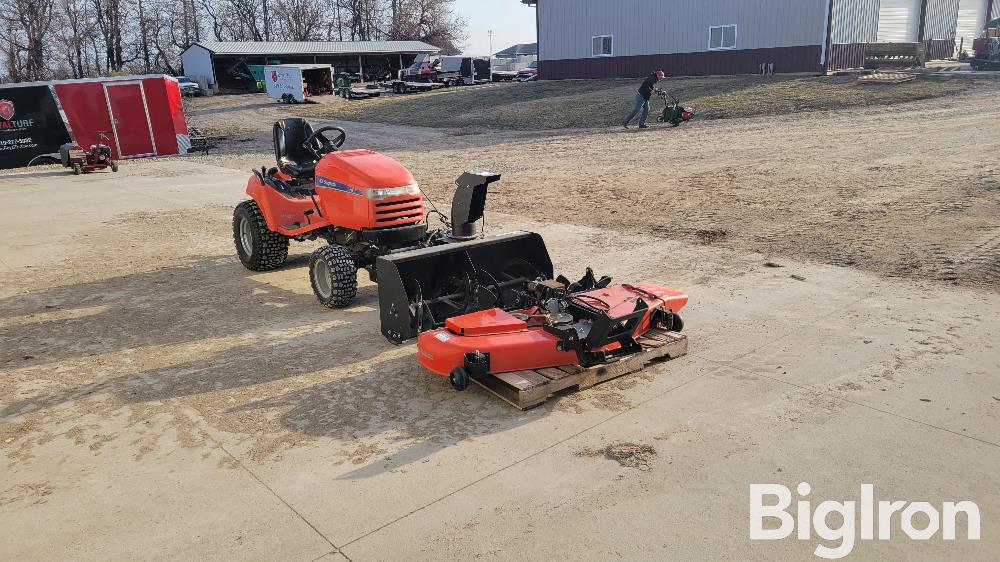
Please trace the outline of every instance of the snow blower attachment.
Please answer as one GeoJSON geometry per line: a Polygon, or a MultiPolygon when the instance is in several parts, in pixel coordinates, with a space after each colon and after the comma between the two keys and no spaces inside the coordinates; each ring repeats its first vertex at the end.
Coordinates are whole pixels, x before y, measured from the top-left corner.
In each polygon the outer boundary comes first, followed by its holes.
{"type": "MultiPolygon", "coordinates": [[[[496,307],[514,309],[527,305],[525,289],[528,283],[538,279],[551,279],[554,270],[542,237],[535,233],[519,232],[442,245],[380,257],[377,261],[377,268],[382,334],[395,344],[415,337],[425,330],[442,327],[448,318],[496,307]]],[[[474,225],[464,222],[462,230],[474,225]]]]}

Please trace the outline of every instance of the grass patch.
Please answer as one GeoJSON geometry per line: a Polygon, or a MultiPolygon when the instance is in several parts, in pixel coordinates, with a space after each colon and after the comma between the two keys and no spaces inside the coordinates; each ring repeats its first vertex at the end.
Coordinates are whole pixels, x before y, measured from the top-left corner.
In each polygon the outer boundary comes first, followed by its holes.
{"type": "MultiPolygon", "coordinates": [[[[499,84],[470,88],[457,88],[407,96],[391,96],[342,104],[312,106],[306,111],[317,117],[443,128],[482,128],[502,130],[539,130],[610,126],[618,124],[631,107],[639,80],[576,80],[499,84]]],[[[739,76],[731,77],[668,79],[664,87],[694,109],[698,119],[718,119],[864,106],[892,104],[963,93],[967,88],[968,81],[923,77],[907,83],[892,85],[861,85],[852,77],[739,76]]],[[[658,98],[653,98],[653,115],[663,107],[658,98]]]]}

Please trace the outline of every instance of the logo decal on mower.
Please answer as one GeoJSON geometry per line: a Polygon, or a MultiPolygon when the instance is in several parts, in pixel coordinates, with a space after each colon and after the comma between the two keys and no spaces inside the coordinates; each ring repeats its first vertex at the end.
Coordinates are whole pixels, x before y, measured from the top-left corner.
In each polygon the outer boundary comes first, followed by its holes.
{"type": "Polygon", "coordinates": [[[362,195],[362,192],[356,188],[319,176],[316,176],[316,187],[336,190],[355,195],[362,195]]]}
{"type": "Polygon", "coordinates": [[[15,111],[13,102],[9,100],[4,99],[0,101],[0,115],[4,120],[9,121],[14,117],[15,111]]]}

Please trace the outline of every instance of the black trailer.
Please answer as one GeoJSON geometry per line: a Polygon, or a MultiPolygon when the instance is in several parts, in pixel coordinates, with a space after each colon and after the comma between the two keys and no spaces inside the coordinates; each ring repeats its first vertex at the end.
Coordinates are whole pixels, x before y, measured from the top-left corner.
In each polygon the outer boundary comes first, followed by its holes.
{"type": "Polygon", "coordinates": [[[52,164],[58,162],[57,156],[62,145],[71,142],[71,137],[51,84],[12,84],[0,86],[0,168],[13,168],[38,164],[52,164]]]}

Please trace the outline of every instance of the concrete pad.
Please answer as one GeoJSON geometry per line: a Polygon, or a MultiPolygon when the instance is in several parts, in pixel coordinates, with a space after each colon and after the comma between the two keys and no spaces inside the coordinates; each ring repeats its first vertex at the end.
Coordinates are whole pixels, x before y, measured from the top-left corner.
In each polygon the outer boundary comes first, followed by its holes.
{"type": "Polygon", "coordinates": [[[219,447],[191,447],[192,436],[175,420],[144,419],[141,412],[125,407],[113,411],[112,418],[84,416],[48,425],[32,447],[0,470],[0,523],[7,538],[0,542],[0,558],[11,560],[42,559],[105,560],[111,558],[228,560],[232,559],[265,560],[281,558],[313,559],[334,548],[299,516],[219,447]]]}
{"type": "Polygon", "coordinates": [[[246,175],[185,161],[140,163],[116,176],[0,176],[0,218],[19,222],[0,281],[0,523],[13,539],[0,545],[2,558],[152,558],[341,559],[456,558],[799,558],[811,555],[817,541],[749,542],[748,484],[811,482],[815,501],[855,499],[861,483],[873,483],[880,498],[933,501],[974,499],[983,512],[983,541],[859,542],[853,555],[862,558],[989,558],[998,549],[997,418],[997,295],[860,274],[855,270],[782,260],[781,268],[766,267],[764,257],[634,235],[609,238],[603,230],[490,214],[490,233],[524,228],[543,232],[559,271],[579,276],[587,264],[622,281],[659,281],[688,291],[693,299],[685,315],[691,354],[589,390],[561,395],[535,410],[519,412],[478,389],[456,394],[444,380],[418,369],[413,346],[392,346],[379,337],[375,287],[364,281],[357,301],[346,310],[328,311],[312,298],[305,266],[311,244],[297,245],[287,267],[267,273],[247,273],[232,256],[230,209],[242,196],[246,175]],[[31,239],[26,225],[46,221],[61,226],[55,239],[31,239]],[[74,208],[33,204],[72,189],[74,208]],[[608,458],[607,446],[638,446],[639,456],[608,458]]]}
{"type": "MultiPolygon", "coordinates": [[[[780,482],[793,487],[802,480],[811,483],[814,499],[857,499],[860,491],[849,483],[878,481],[876,497],[925,499],[934,502],[978,496],[984,514],[997,508],[996,480],[976,485],[978,479],[988,478],[1000,451],[945,432],[924,433],[916,423],[830,398],[810,404],[811,396],[787,385],[727,368],[660,396],[490,478],[461,490],[343,548],[351,559],[384,559],[379,553],[387,541],[405,548],[393,554],[423,560],[464,557],[474,552],[486,559],[549,559],[566,557],[584,559],[708,558],[799,559],[809,556],[819,540],[751,543],[747,533],[749,484],[780,482]],[[657,450],[649,462],[633,469],[594,453],[624,437],[657,450]],[[839,450],[876,451],[892,443],[893,455],[838,455],[839,450]],[[720,423],[719,410],[727,412],[727,421],[720,423]],[[961,458],[940,452],[943,446],[961,458]]],[[[997,539],[987,537],[984,525],[982,542],[895,543],[858,541],[854,555],[868,559],[903,556],[921,558],[959,557],[982,558],[998,547],[997,539]]]]}

